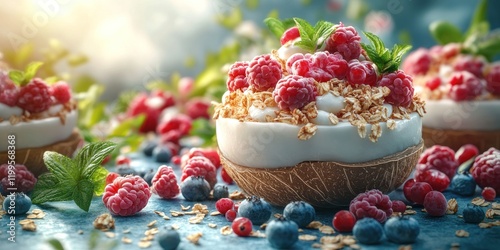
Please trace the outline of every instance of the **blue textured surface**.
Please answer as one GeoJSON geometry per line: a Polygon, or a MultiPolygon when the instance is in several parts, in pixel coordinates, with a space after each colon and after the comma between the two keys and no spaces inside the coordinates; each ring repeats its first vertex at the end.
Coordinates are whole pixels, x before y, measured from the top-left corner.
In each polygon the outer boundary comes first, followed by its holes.
{"type": "MultiPolygon", "coordinates": [[[[181,211],[180,205],[189,206],[199,202],[186,202],[181,195],[175,200],[163,200],[153,194],[148,204],[141,212],[131,217],[115,217],[116,227],[112,232],[116,233],[117,249],[139,249],[138,244],[139,240],[144,237],[144,232],[148,229],[147,224],[156,219],[159,229],[175,224],[181,226],[178,230],[182,239],[178,249],[272,249],[266,239],[250,237],[246,238],[238,237],[233,234],[226,236],[220,235],[220,228],[230,224],[222,215],[214,216],[207,215],[201,224],[189,224],[188,219],[191,215],[172,217],[168,211],[172,210],[181,211]],[[186,236],[196,232],[204,233],[197,247],[186,240],[186,236]],[[171,220],[164,220],[152,211],[156,210],[163,211],[169,216],[171,220]],[[132,239],[134,243],[128,244],[123,244],[120,239],[125,236],[132,239]],[[216,229],[208,227],[208,223],[218,224],[216,229]],[[129,229],[131,233],[122,233],[129,229]]],[[[46,244],[47,239],[56,238],[63,242],[65,249],[88,249],[90,233],[93,229],[92,223],[97,216],[108,211],[104,206],[100,197],[95,197],[88,213],[82,211],[72,202],[55,202],[33,207],[42,209],[47,215],[42,219],[35,219],[37,227],[36,232],[23,231],[20,225],[16,224],[16,243],[8,242],[7,224],[10,220],[6,214],[1,218],[0,249],[52,249],[46,244]],[[84,234],[78,234],[79,230],[83,230],[84,234]]],[[[497,249],[500,244],[500,226],[483,229],[474,224],[467,224],[459,216],[472,197],[461,197],[449,192],[445,192],[447,199],[457,198],[459,205],[459,212],[455,215],[448,215],[438,218],[428,216],[415,207],[417,214],[412,216],[420,222],[421,232],[416,243],[412,245],[413,249],[450,249],[452,243],[460,243],[460,249],[497,249]],[[466,238],[455,237],[455,231],[462,229],[470,233],[470,237],[466,238]]],[[[294,245],[294,249],[310,249],[313,243],[318,243],[323,234],[316,230],[305,229],[301,234],[311,234],[319,236],[316,241],[300,241],[294,245]]],[[[327,225],[331,225],[332,218],[337,210],[333,209],[317,210],[316,219],[327,225]]],[[[399,245],[391,243],[384,239],[381,245],[361,245],[362,249],[398,249],[399,245]]],[[[153,162],[135,159],[132,163],[135,168],[143,169],[154,168],[159,165],[153,162]]],[[[210,212],[215,211],[215,201],[206,201],[201,203],[207,205],[210,212]]],[[[401,199],[401,191],[397,190],[389,195],[394,199],[401,199]]],[[[100,240],[104,242],[112,240],[100,232],[100,240]]],[[[155,240],[149,249],[161,249],[158,243],[155,240]]],[[[278,207],[273,207],[274,213],[282,213],[284,208],[278,207]]],[[[16,223],[25,218],[25,216],[16,216],[16,223]]],[[[238,188],[232,184],[230,192],[238,188]]],[[[476,196],[480,195],[477,189],[476,196]]],[[[494,221],[489,218],[485,221],[494,221]]],[[[500,202],[499,197],[495,201],[500,202]]],[[[260,229],[255,226],[254,230],[260,229]]]]}

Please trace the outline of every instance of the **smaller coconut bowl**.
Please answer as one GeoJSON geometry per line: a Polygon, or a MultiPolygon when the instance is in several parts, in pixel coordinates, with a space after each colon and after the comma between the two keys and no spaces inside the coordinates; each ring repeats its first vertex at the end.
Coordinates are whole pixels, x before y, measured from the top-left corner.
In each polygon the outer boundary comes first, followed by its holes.
{"type": "Polygon", "coordinates": [[[422,140],[418,145],[410,147],[405,150],[383,158],[367,162],[352,164],[347,164],[335,162],[301,162],[295,166],[276,168],[255,168],[238,165],[230,161],[221,154],[221,163],[229,175],[247,195],[255,195],[263,198],[270,203],[277,206],[285,206],[292,201],[305,201],[316,207],[335,208],[348,206],[351,200],[360,193],[373,189],[377,189],[384,193],[388,193],[399,187],[410,175],[416,165],[423,148],[422,140]]]}
{"type": "Polygon", "coordinates": [[[430,147],[434,145],[441,145],[450,147],[454,150],[458,150],[462,146],[466,144],[472,144],[478,147],[480,153],[485,151],[492,147],[500,149],[500,131],[490,131],[468,130],[460,130],[438,129],[431,128],[427,127],[423,127],[422,134],[426,147],[430,147]]]}
{"type": "MultiPolygon", "coordinates": [[[[71,157],[82,142],[82,139],[78,131],[75,129],[71,135],[65,140],[58,142],[45,146],[35,148],[23,149],[16,149],[15,154],[15,163],[24,165],[36,176],[48,171],[45,165],[43,160],[43,156],[44,152],[49,151],[54,151],[66,156],[71,157]]],[[[9,162],[9,157],[8,152],[0,152],[0,163],[3,164],[9,162]]]]}

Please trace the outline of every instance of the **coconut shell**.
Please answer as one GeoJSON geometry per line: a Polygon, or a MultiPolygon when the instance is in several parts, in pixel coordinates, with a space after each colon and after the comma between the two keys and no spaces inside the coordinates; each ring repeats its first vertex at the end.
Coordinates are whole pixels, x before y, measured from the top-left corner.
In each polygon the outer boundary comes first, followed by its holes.
{"type": "Polygon", "coordinates": [[[384,158],[362,163],[352,164],[333,162],[302,162],[295,166],[270,169],[271,168],[253,168],[235,164],[220,154],[222,164],[229,175],[247,195],[253,195],[260,196],[273,205],[285,206],[292,201],[305,201],[316,207],[343,207],[348,206],[351,200],[360,193],[373,189],[377,189],[387,194],[399,187],[410,175],[414,168],[423,149],[423,141],[419,144],[403,151],[384,158]]]}
{"type": "MultiPolygon", "coordinates": [[[[15,160],[16,164],[23,164],[36,176],[48,171],[44,163],[43,159],[43,155],[45,151],[54,151],[69,157],[71,157],[78,147],[82,141],[82,139],[78,131],[75,129],[71,135],[67,139],[63,141],[57,142],[53,144],[41,147],[36,148],[22,149],[15,149],[15,160]]],[[[3,164],[9,161],[7,152],[0,152],[0,163],[3,164]]]]}
{"type": "Polygon", "coordinates": [[[479,148],[479,152],[483,152],[487,150],[492,147],[500,149],[500,131],[488,131],[466,130],[450,130],[436,129],[425,127],[423,127],[422,134],[426,147],[430,147],[434,145],[440,145],[447,146],[453,149],[453,150],[457,150],[465,144],[472,144],[479,148]]]}

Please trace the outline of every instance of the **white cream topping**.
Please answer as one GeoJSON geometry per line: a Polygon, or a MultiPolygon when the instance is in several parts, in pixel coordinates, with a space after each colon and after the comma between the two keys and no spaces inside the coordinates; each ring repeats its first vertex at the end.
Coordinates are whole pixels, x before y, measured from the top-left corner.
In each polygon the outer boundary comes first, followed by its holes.
{"type": "Polygon", "coordinates": [[[345,101],[344,97],[340,96],[334,96],[332,93],[328,92],[327,93],[321,96],[317,96],[316,99],[316,105],[318,110],[321,110],[335,114],[345,107],[345,105],[344,101],[345,101]]]}
{"type": "Polygon", "coordinates": [[[18,116],[22,115],[23,111],[22,109],[16,106],[15,107],[11,107],[5,104],[1,103],[0,104],[0,118],[5,119],[3,120],[8,120],[12,115],[17,116],[18,116]]]}
{"type": "Polygon", "coordinates": [[[294,45],[292,41],[281,46],[277,51],[278,56],[283,60],[287,62],[288,58],[297,53],[301,53],[304,54],[308,53],[307,51],[299,47],[294,45]]]}
{"type": "Polygon", "coordinates": [[[438,129],[465,130],[479,130],[483,131],[500,130],[500,100],[470,101],[462,101],[458,102],[448,99],[443,99],[441,100],[426,100],[426,114],[423,119],[423,126],[438,129]]]}
{"type": "Polygon", "coordinates": [[[249,110],[249,114],[251,118],[259,122],[266,122],[266,116],[270,116],[273,118],[277,117],[275,111],[279,111],[280,110],[276,107],[267,107],[263,109],[260,109],[254,106],[250,106],[249,110]]]}
{"type": "MultiPolygon", "coordinates": [[[[421,141],[422,118],[416,113],[412,113],[409,120],[397,120],[395,130],[388,129],[386,123],[380,123],[383,135],[374,143],[368,139],[368,134],[364,139],[359,136],[357,128],[346,122],[341,122],[336,125],[317,126],[316,134],[308,140],[299,140],[297,136],[300,126],[283,123],[243,122],[229,118],[217,118],[216,123],[218,144],[222,154],[234,163],[245,166],[259,168],[274,168],[292,166],[304,161],[332,161],[348,163],[359,163],[377,159],[397,153],[417,144],[421,141]]],[[[369,133],[372,125],[367,125],[366,129],[369,133]]]]}

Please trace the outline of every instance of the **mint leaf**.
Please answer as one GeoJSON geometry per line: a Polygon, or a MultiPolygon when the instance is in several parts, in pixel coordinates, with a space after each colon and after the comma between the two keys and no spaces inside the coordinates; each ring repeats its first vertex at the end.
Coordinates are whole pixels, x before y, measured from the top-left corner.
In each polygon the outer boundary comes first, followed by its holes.
{"type": "Polygon", "coordinates": [[[25,75],[24,72],[17,70],[13,70],[9,71],[9,77],[13,82],[19,86],[23,83],[25,79],[25,75]]]}
{"type": "Polygon", "coordinates": [[[91,180],[93,184],[94,182],[94,194],[98,196],[102,195],[104,191],[106,184],[106,178],[109,172],[106,168],[102,167],[98,167],[100,168],[97,168],[93,175],[91,176],[91,180]]]}
{"type": "Polygon", "coordinates": [[[279,39],[280,39],[282,35],[285,31],[285,27],[283,23],[278,19],[270,17],[267,18],[263,20],[265,24],[274,35],[279,39]]]}
{"type": "Polygon", "coordinates": [[[459,28],[451,23],[443,21],[437,21],[430,24],[429,29],[431,34],[436,41],[437,42],[442,45],[450,43],[459,43],[463,42],[464,38],[459,28]]]}
{"type": "Polygon", "coordinates": [[[78,180],[80,175],[78,170],[71,159],[63,155],[56,152],[50,151],[46,151],[43,156],[44,162],[48,170],[59,180],[65,180],[70,181],[71,185],[75,185],[78,180]]]}
{"type": "Polygon", "coordinates": [[[25,81],[26,83],[30,81],[36,74],[36,73],[38,70],[43,64],[42,62],[31,62],[27,67],[25,71],[25,81]]]}
{"type": "Polygon", "coordinates": [[[90,178],[93,174],[96,169],[99,168],[104,158],[112,152],[115,148],[116,144],[112,142],[105,141],[103,142],[99,142],[91,143],[82,148],[78,153],[74,160],[76,164],[81,170],[81,176],[90,178]]]}
{"type": "Polygon", "coordinates": [[[301,40],[293,44],[313,54],[319,46],[320,48],[326,40],[331,34],[335,30],[335,26],[331,23],[323,21],[317,22],[314,27],[306,21],[302,19],[298,18],[293,18],[294,21],[299,31],[301,40]]]}
{"type": "Polygon", "coordinates": [[[302,19],[298,18],[293,18],[294,21],[296,25],[299,30],[300,35],[301,39],[306,40],[312,40],[314,37],[315,31],[313,27],[306,21],[302,19]]]}
{"type": "Polygon", "coordinates": [[[72,197],[75,203],[83,210],[87,212],[88,212],[94,192],[94,184],[89,180],[86,179],[79,181],[74,190],[73,193],[72,197]]]}
{"type": "Polygon", "coordinates": [[[33,191],[31,195],[32,202],[35,204],[39,204],[50,201],[64,201],[71,200],[72,195],[71,184],[64,182],[60,183],[54,181],[57,181],[56,177],[50,173],[45,173],[47,174],[40,175],[33,191]]]}
{"type": "Polygon", "coordinates": [[[486,0],[482,0],[478,5],[475,10],[474,14],[469,25],[469,27],[466,33],[465,37],[469,38],[475,34],[480,34],[485,35],[489,30],[489,24],[487,18],[488,5],[488,1],[486,0]]]}
{"type": "Polygon", "coordinates": [[[368,56],[375,65],[380,73],[388,73],[396,71],[401,63],[403,55],[411,49],[411,46],[407,45],[394,45],[392,50],[387,49],[384,44],[382,40],[377,36],[373,34],[368,32],[364,32],[365,36],[371,41],[371,45],[367,44],[361,43],[361,45],[366,52],[368,56]]]}

